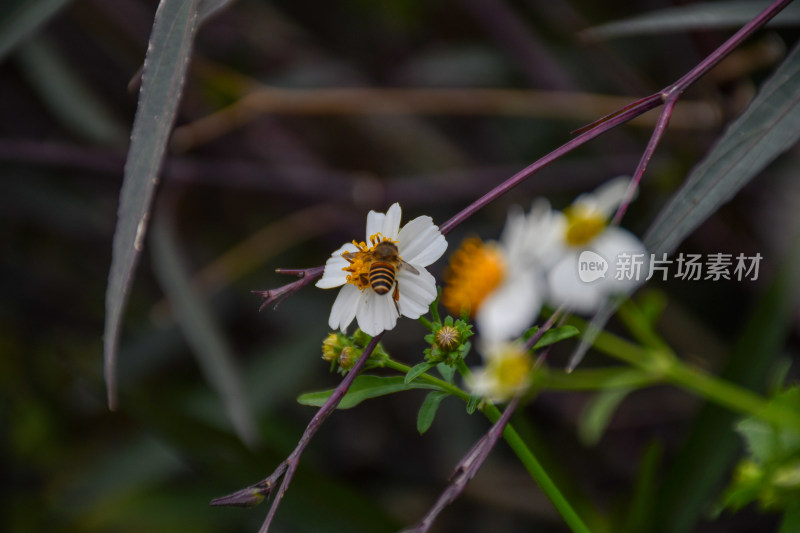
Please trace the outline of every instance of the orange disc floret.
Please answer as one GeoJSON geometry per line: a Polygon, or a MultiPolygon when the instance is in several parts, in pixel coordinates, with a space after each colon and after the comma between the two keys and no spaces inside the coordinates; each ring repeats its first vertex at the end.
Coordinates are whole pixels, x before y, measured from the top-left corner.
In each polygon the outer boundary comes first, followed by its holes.
{"type": "Polygon", "coordinates": [[[446,286],[442,293],[442,301],[451,313],[458,314],[469,312],[471,316],[476,313],[487,296],[500,285],[505,276],[506,267],[502,252],[496,245],[483,243],[479,238],[469,238],[464,241],[461,246],[450,258],[450,264],[444,275],[446,286]]]}
{"type": "Polygon", "coordinates": [[[348,265],[341,269],[347,273],[346,282],[356,286],[359,290],[363,290],[370,286],[369,279],[369,271],[373,261],[373,253],[376,247],[381,243],[385,241],[396,242],[384,236],[379,232],[369,237],[370,245],[363,241],[360,242],[352,241],[358,250],[357,252],[346,252],[341,255],[348,261],[348,265]]]}

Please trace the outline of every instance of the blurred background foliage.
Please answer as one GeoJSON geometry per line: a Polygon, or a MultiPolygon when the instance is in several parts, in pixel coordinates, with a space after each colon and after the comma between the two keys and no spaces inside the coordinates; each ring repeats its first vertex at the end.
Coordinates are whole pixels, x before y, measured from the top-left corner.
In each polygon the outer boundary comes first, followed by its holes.
{"type": "MultiPolygon", "coordinates": [[[[343,241],[361,237],[366,212],[400,201],[407,219],[426,213],[441,223],[488,189],[570,138],[569,132],[680,77],[730,35],[726,30],[683,32],[587,42],[582,29],[670,5],[666,2],[553,2],[476,0],[294,1],[240,0],[200,28],[158,196],[151,235],[132,290],[120,345],[120,409],[108,412],[102,372],[104,301],[123,165],[137,99],[136,73],[142,63],[157,3],[153,0],[10,0],[0,6],[0,243],[0,300],[1,526],[4,531],[227,531],[256,532],[266,510],[212,509],[207,501],[264,478],[291,450],[314,411],[294,403],[298,394],[338,383],[319,354],[334,293],[307,288],[274,310],[257,311],[260,301],[249,292],[291,281],[272,273],[276,267],[316,267],[343,241]],[[452,89],[439,103],[405,91],[379,92],[386,89],[452,89]],[[515,94],[467,89],[515,89],[515,94]]],[[[596,531],[771,531],[779,519],[750,506],[733,515],[709,516],[744,445],[733,429],[734,416],[672,387],[641,389],[611,404],[608,423],[586,439],[588,393],[544,393],[512,422],[596,531]]],[[[796,239],[800,209],[797,149],[782,157],[682,245],[681,252],[764,255],[758,282],[652,282],[642,298],[665,306],[658,328],[684,359],[761,392],[797,377],[797,293],[790,282],[773,283],[796,239]],[[778,330],[751,320],[784,310],[778,330]]],[[[425,391],[410,391],[335,413],[313,441],[277,518],[276,531],[393,531],[418,519],[437,496],[456,461],[489,426],[452,399],[445,400],[430,432],[418,436],[415,415],[425,391]]],[[[795,30],[763,30],[686,93],[624,224],[639,234],[797,39],[795,30]]],[[[557,208],[612,176],[633,171],[656,118],[654,112],[579,149],[490,206],[448,237],[453,248],[466,236],[498,237],[508,206],[546,194],[557,208]]],[[[565,531],[565,525],[502,442],[465,493],[440,519],[435,531],[565,531]]],[[[383,340],[393,357],[413,365],[422,357],[423,326],[407,320],[383,340]]],[[[565,364],[567,351],[551,356],[554,367],[565,364]]],[[[586,365],[608,363],[595,353],[586,365]]]]}

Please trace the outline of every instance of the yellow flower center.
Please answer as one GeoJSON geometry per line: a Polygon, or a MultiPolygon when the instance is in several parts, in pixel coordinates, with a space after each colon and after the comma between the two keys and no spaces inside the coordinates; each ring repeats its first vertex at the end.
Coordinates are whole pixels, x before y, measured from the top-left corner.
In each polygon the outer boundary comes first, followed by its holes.
{"type": "Polygon", "coordinates": [[[347,273],[346,282],[355,285],[360,291],[370,286],[369,277],[369,271],[373,261],[373,253],[375,249],[380,243],[388,241],[397,244],[397,242],[385,237],[380,232],[370,236],[369,240],[371,244],[371,246],[364,242],[358,242],[354,240],[351,242],[358,248],[358,252],[344,252],[342,255],[349,261],[348,265],[341,269],[347,273]]]}
{"type": "Polygon", "coordinates": [[[568,223],[566,235],[566,242],[572,246],[580,246],[588,244],[606,228],[606,219],[604,215],[593,208],[579,204],[568,207],[564,212],[568,223]]]}
{"type": "Polygon", "coordinates": [[[487,296],[500,285],[504,278],[506,268],[502,252],[496,245],[483,243],[479,238],[471,238],[464,241],[460,248],[451,256],[450,264],[444,275],[447,284],[442,293],[442,303],[454,314],[460,314],[463,310],[474,315],[487,296]]]}
{"type": "Polygon", "coordinates": [[[495,392],[496,396],[506,398],[520,392],[524,391],[527,386],[533,366],[533,361],[529,354],[517,346],[509,346],[503,354],[492,358],[489,363],[487,370],[496,380],[497,388],[495,392]]]}

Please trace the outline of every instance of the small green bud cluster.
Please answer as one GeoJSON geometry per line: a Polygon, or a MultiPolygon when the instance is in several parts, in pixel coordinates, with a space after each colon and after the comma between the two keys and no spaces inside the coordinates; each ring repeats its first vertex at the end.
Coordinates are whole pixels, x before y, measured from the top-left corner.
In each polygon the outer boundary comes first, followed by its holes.
{"type": "Polygon", "coordinates": [[[431,333],[424,338],[431,346],[424,351],[426,361],[433,363],[444,363],[450,365],[454,365],[459,361],[463,360],[471,348],[471,344],[468,340],[473,334],[471,325],[463,319],[454,320],[452,316],[447,316],[443,322],[436,321],[431,324],[431,333]]]}
{"type": "MultiPolygon", "coordinates": [[[[331,371],[337,370],[340,374],[345,375],[355,364],[361,356],[366,346],[371,341],[371,337],[359,329],[351,336],[338,332],[330,333],[322,342],[322,359],[331,364],[331,371]]],[[[381,366],[388,356],[380,343],[373,352],[368,363],[369,367],[381,366]]]]}

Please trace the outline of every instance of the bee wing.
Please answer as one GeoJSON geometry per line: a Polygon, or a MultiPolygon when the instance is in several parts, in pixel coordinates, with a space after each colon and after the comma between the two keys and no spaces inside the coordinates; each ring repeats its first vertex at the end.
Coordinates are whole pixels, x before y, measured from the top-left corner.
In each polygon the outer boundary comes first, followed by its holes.
{"type": "Polygon", "coordinates": [[[398,268],[409,272],[416,275],[419,275],[419,271],[414,267],[406,262],[401,260],[398,265],[398,268]]]}

